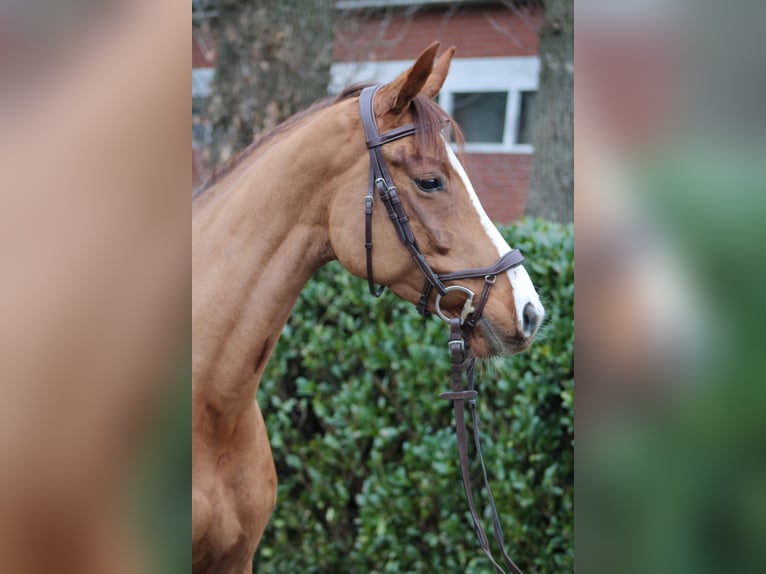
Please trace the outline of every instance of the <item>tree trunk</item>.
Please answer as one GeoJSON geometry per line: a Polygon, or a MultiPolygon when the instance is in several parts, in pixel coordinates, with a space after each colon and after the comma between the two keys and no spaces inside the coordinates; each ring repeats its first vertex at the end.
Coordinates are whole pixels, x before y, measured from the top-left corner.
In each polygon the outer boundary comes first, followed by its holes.
{"type": "Polygon", "coordinates": [[[218,62],[212,88],[210,111],[212,127],[211,161],[214,165],[225,160],[236,151],[326,94],[332,61],[334,0],[257,0],[221,0],[218,4],[219,16],[217,30],[218,62]]]}
{"type": "Polygon", "coordinates": [[[526,207],[526,214],[561,222],[572,222],[574,217],[573,140],[574,112],[573,108],[574,34],[574,11],[573,0],[544,0],[545,22],[540,32],[540,78],[536,106],[534,146],[535,152],[526,207]]]}

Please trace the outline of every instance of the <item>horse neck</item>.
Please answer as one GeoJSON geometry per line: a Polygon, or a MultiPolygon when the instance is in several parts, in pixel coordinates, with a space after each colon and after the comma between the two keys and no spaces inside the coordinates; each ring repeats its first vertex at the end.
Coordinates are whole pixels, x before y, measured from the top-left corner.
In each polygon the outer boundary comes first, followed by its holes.
{"type": "Polygon", "coordinates": [[[321,156],[335,153],[334,146],[320,145],[326,139],[307,126],[288,134],[247,160],[250,165],[238,169],[209,192],[215,193],[193,215],[193,259],[192,304],[194,401],[203,401],[205,410],[223,415],[224,419],[232,420],[253,402],[264,369],[275,344],[304,285],[317,268],[333,258],[326,227],[327,207],[331,201],[333,178],[326,172],[330,159],[321,156]]]}

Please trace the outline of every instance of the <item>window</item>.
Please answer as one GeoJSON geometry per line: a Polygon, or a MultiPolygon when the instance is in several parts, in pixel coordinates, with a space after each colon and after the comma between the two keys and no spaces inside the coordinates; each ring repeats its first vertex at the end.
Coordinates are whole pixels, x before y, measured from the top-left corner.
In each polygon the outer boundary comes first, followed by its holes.
{"type": "MultiPolygon", "coordinates": [[[[467,150],[492,152],[506,150],[514,148],[532,150],[529,146],[533,145],[536,91],[526,90],[515,91],[451,92],[451,113],[464,133],[467,150]]],[[[449,98],[445,97],[441,101],[447,105],[449,98]]]]}
{"type": "Polygon", "coordinates": [[[536,104],[536,91],[522,91],[520,94],[520,104],[516,134],[516,144],[532,144],[534,136],[534,123],[536,104]]]}
{"type": "Polygon", "coordinates": [[[453,93],[452,112],[453,117],[461,127],[467,143],[503,143],[504,137],[508,92],[482,92],[474,93],[460,92],[453,93]]]}
{"type": "Polygon", "coordinates": [[[210,98],[211,86],[215,71],[211,68],[192,68],[192,147],[204,147],[210,144],[211,136],[211,128],[208,115],[208,106],[210,98]]]}

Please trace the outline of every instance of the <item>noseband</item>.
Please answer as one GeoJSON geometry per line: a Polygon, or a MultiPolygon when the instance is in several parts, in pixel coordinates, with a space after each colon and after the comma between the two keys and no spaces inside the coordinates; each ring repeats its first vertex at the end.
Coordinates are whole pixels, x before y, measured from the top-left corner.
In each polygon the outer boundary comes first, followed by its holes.
{"type": "Polygon", "coordinates": [[[450,349],[452,390],[441,394],[440,397],[452,401],[454,408],[461,475],[474,528],[479,544],[499,574],[506,574],[494,558],[474,504],[470,478],[465,425],[465,401],[468,401],[473,425],[475,450],[480,461],[493,520],[495,537],[500,547],[503,561],[512,574],[523,574],[505,551],[503,537],[494,501],[489,485],[480,445],[476,401],[478,394],[474,387],[474,358],[470,350],[470,337],[481,316],[495,282],[497,275],[521,264],[525,260],[519,250],[511,250],[489,266],[439,274],[431,268],[418,246],[396,188],[382,154],[382,145],[416,134],[416,126],[410,123],[380,135],[374,113],[374,97],[380,86],[372,86],[363,89],[360,95],[360,112],[370,158],[369,184],[365,202],[365,240],[367,277],[370,293],[378,298],[385,288],[375,284],[372,257],[372,218],[376,191],[387,212],[400,240],[407,249],[426,281],[417,306],[418,312],[425,316],[432,291],[436,291],[434,308],[438,316],[450,325],[450,349]],[[454,290],[467,295],[460,317],[449,317],[443,311],[440,304],[443,297],[454,290]],[[444,285],[448,282],[484,277],[484,285],[478,300],[474,304],[475,292],[462,285],[444,285]],[[467,388],[463,386],[463,372],[468,382],[467,388]]]}

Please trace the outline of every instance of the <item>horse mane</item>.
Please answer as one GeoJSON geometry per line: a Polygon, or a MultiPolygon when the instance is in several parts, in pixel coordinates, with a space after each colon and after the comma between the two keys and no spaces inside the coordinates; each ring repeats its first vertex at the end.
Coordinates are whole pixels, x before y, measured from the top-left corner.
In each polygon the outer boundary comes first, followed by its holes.
{"type": "MultiPolygon", "coordinates": [[[[352,84],[344,88],[338,96],[319,100],[306,109],[295,114],[276,127],[234,154],[215,170],[209,179],[192,194],[192,203],[209,189],[228,175],[262,146],[281,134],[285,133],[304,119],[339,102],[358,96],[364,88],[374,85],[374,83],[365,82],[352,84]]],[[[440,159],[445,159],[445,152],[442,137],[442,130],[448,125],[455,140],[462,147],[463,136],[459,127],[449,115],[432,99],[419,94],[412,102],[411,107],[416,128],[416,149],[419,154],[430,155],[440,159]]]]}

